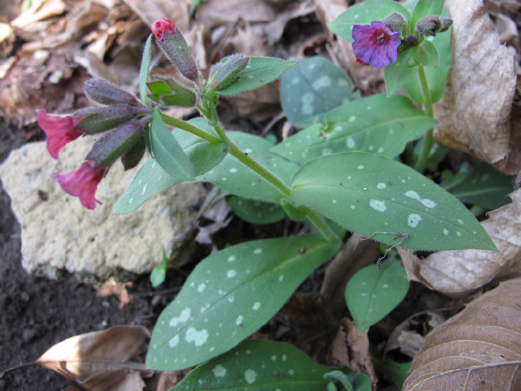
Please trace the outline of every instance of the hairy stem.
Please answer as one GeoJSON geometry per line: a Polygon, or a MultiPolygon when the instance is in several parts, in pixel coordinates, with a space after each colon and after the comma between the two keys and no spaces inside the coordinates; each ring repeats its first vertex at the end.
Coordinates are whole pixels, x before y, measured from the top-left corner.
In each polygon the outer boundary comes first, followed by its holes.
{"type": "Polygon", "coordinates": [[[221,143],[222,141],[218,138],[191,124],[182,120],[166,115],[161,112],[161,117],[166,124],[173,126],[186,131],[195,135],[211,143],[216,145],[221,143]]]}
{"type": "MultiPolygon", "coordinates": [[[[432,148],[434,144],[433,133],[433,129],[430,129],[426,134],[422,151],[420,157],[415,166],[415,170],[421,173],[424,171],[432,148]]],[[[424,68],[421,64],[418,71],[421,83],[424,99],[425,112],[428,116],[433,117],[433,108],[432,101],[427,79],[424,68]]]]}

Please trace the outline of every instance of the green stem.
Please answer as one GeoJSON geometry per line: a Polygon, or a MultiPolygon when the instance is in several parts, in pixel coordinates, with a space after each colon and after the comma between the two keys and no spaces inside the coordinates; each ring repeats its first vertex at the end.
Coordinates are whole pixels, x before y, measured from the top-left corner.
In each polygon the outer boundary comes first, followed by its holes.
{"type": "Polygon", "coordinates": [[[211,143],[216,145],[221,143],[222,141],[218,138],[191,124],[179,119],[161,113],[161,117],[166,124],[173,126],[186,131],[195,135],[211,143]]]}
{"type": "Polygon", "coordinates": [[[339,242],[340,238],[336,234],[322,216],[313,210],[303,205],[298,208],[302,211],[306,213],[307,218],[324,237],[328,242],[339,242]]]}
{"type": "MultiPolygon", "coordinates": [[[[420,157],[415,166],[415,170],[421,173],[424,171],[432,148],[434,144],[433,133],[433,129],[431,129],[426,133],[422,151],[420,157]]],[[[433,117],[433,108],[432,101],[427,79],[424,68],[421,64],[418,71],[421,83],[423,93],[425,110],[427,115],[430,117],[433,117]]]]}

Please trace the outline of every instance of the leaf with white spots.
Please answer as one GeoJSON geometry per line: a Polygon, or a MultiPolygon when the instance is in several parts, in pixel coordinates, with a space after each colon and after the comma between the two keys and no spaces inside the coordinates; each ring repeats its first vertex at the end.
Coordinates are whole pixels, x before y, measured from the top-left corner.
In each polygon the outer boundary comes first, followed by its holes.
{"type": "MultiPolygon", "coordinates": [[[[458,180],[457,175],[441,183],[441,186],[462,201],[468,204],[478,205],[490,210],[495,210],[511,202],[507,195],[514,191],[513,182],[513,178],[500,173],[487,163],[482,162],[465,176],[463,180],[458,180]]],[[[465,165],[461,168],[469,167],[465,165]]]]}
{"type": "Polygon", "coordinates": [[[407,293],[409,286],[409,282],[405,270],[399,261],[391,260],[381,264],[381,269],[379,270],[377,264],[368,266],[358,271],[349,281],[346,287],[345,296],[349,311],[357,325],[359,332],[361,333],[383,318],[395,308],[403,299],[407,293]]]}
{"type": "Polygon", "coordinates": [[[231,196],[226,197],[226,201],[235,213],[242,219],[253,224],[269,224],[277,222],[283,219],[286,215],[286,214],[280,205],[259,201],[231,195],[231,196]]]}
{"type": "Polygon", "coordinates": [[[296,127],[300,129],[318,122],[322,122],[325,114],[333,109],[356,99],[358,97],[352,95],[353,83],[343,70],[321,56],[303,58],[299,63],[284,74],[281,79],[280,91],[282,107],[288,120],[296,127]]]}
{"type": "Polygon", "coordinates": [[[433,118],[426,116],[423,111],[415,107],[411,100],[404,96],[394,96],[388,99],[384,94],[380,94],[358,100],[332,110],[325,117],[326,127],[316,124],[295,134],[270,150],[290,160],[303,164],[317,158],[337,153],[357,151],[368,152],[382,155],[393,159],[403,151],[407,143],[419,138],[425,132],[438,124],[433,118]]]}
{"type": "MultiPolygon", "coordinates": [[[[112,212],[114,214],[122,214],[129,213],[133,211],[146,201],[155,195],[177,184],[183,182],[179,179],[173,178],[164,171],[157,163],[156,159],[149,158],[146,163],[142,166],[127,189],[119,199],[112,212]]],[[[175,137],[182,148],[190,160],[195,175],[200,175],[210,170],[221,162],[226,155],[228,144],[225,142],[215,145],[208,142],[188,132],[175,128],[171,132],[175,137]]],[[[213,130],[208,126],[207,121],[202,118],[196,118],[188,122],[214,135],[213,130]]]]}
{"type": "Polygon", "coordinates": [[[288,199],[296,205],[306,205],[341,225],[345,228],[388,244],[424,250],[459,249],[473,248],[491,250],[496,250],[493,242],[472,214],[453,196],[411,168],[382,156],[359,152],[354,152],[326,156],[307,163],[296,173],[292,181],[292,191],[288,199]]]}
{"type": "Polygon", "coordinates": [[[391,0],[370,0],[350,7],[333,21],[327,24],[332,32],[338,35],[347,41],[352,43],[352,29],[354,24],[367,25],[374,21],[380,21],[395,12],[401,14],[410,24],[411,16],[408,10],[402,5],[391,0]]]}
{"type": "Polygon", "coordinates": [[[235,95],[245,91],[255,89],[272,82],[279,78],[282,74],[297,63],[297,61],[288,61],[277,58],[269,57],[249,57],[249,62],[245,69],[239,73],[237,81],[223,90],[216,91],[216,94],[227,96],[235,95]]]}
{"type": "MultiPolygon", "coordinates": [[[[196,178],[200,181],[210,182],[235,195],[250,199],[279,204],[283,194],[274,186],[259,175],[241,163],[231,155],[227,155],[220,164],[210,171],[196,178]]],[[[260,137],[240,132],[228,131],[227,135],[239,148],[243,152],[247,154],[289,186],[293,174],[297,171],[298,167],[294,162],[290,162],[283,158],[270,152],[272,145],[269,141],[260,137]]]]}
{"type": "Polygon", "coordinates": [[[160,370],[174,370],[188,368],[226,352],[264,325],[282,306],[298,286],[314,269],[336,253],[339,245],[326,242],[320,235],[312,234],[295,237],[248,242],[226,248],[200,262],[185,283],[181,291],[176,298],[163,312],[156,323],[147,357],[147,367],[160,370]]]}
{"type": "MultiPolygon", "coordinates": [[[[188,390],[192,391],[203,390],[223,391],[228,390],[255,391],[309,391],[326,390],[329,382],[324,376],[331,372],[331,368],[325,367],[316,363],[304,353],[293,346],[285,343],[262,340],[246,340],[234,349],[225,354],[215,358],[193,370],[185,379],[175,387],[173,391],[188,390]]],[[[350,369],[344,369],[343,371],[348,379],[353,381],[355,376],[350,369]]]]}
{"type": "Polygon", "coordinates": [[[194,175],[194,171],[190,160],[174,136],[163,121],[161,117],[160,111],[156,108],[153,113],[150,134],[153,154],[159,165],[171,177],[180,181],[191,181],[195,179],[194,175]]]}

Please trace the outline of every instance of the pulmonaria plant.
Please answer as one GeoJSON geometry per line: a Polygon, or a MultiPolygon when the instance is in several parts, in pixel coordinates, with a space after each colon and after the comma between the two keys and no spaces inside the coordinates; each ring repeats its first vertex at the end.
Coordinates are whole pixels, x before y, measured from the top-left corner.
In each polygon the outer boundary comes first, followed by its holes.
{"type": "MultiPolygon", "coordinates": [[[[336,254],[348,229],[393,247],[400,246],[429,251],[474,248],[495,250],[495,246],[478,221],[459,201],[422,175],[432,148],[432,128],[438,123],[432,117],[432,97],[429,82],[443,77],[428,78],[423,67],[439,67],[438,47],[423,36],[440,32],[450,23],[440,17],[444,2],[418,0],[412,16],[407,8],[390,0],[373,0],[353,6],[329,26],[333,31],[352,42],[358,60],[384,69],[388,94],[361,98],[339,106],[320,116],[320,122],[304,129],[275,146],[261,137],[239,132],[226,132],[216,112],[219,98],[258,88],[277,79],[297,62],[265,57],[228,56],[212,66],[207,80],[199,71],[181,32],[168,18],[155,21],[145,47],[139,81],[140,99],[100,79],[89,80],[84,91],[90,99],[104,106],[82,109],[67,117],[55,117],[39,112],[39,123],[49,137],[49,150],[56,159],[61,148],[81,135],[102,134],[80,168],[70,173],[53,175],[67,193],[79,197],[84,206],[94,210],[97,184],[120,156],[126,169],[136,166],[147,148],[151,155],[115,206],[113,214],[130,213],[159,192],[182,182],[209,182],[230,194],[227,199],[232,208],[250,222],[258,222],[267,216],[304,221],[310,233],[297,236],[248,242],[226,248],[202,260],[190,275],[178,296],[162,313],[155,328],[147,357],[147,367],[159,370],[178,370],[201,364],[176,389],[273,389],[328,390],[364,383],[366,376],[353,374],[350,370],[334,371],[313,363],[284,344],[246,341],[235,347],[269,320],[313,270],[336,254]],[[183,77],[149,81],[152,39],[183,77]],[[407,144],[422,137],[426,132],[422,151],[414,169],[397,161],[407,144]],[[187,122],[164,113],[165,106],[195,107],[201,116],[187,122]],[[415,99],[392,95],[404,85],[415,99]],[[356,24],[360,20],[369,21],[365,26],[356,24]]],[[[395,262],[383,267],[390,281],[404,282],[402,266],[395,262]]],[[[332,88],[332,80],[323,74],[313,86],[332,88]]],[[[376,315],[362,321],[366,329],[386,313],[376,315]]],[[[358,295],[359,289],[351,289],[350,297],[358,295]]]]}

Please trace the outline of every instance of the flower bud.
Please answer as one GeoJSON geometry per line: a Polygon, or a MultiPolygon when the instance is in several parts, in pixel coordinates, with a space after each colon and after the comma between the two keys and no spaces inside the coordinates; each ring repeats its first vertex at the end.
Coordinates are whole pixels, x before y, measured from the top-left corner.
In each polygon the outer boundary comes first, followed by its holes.
{"type": "Polygon", "coordinates": [[[387,26],[394,32],[398,32],[401,34],[402,31],[407,22],[406,20],[401,14],[397,13],[393,13],[384,19],[383,18],[383,23],[387,26]]]}
{"type": "Polygon", "coordinates": [[[452,25],[453,21],[449,18],[440,17],[436,15],[429,15],[419,20],[416,26],[416,30],[421,34],[425,36],[435,36],[437,33],[447,31],[450,27],[452,25]]]}
{"type": "Polygon", "coordinates": [[[113,84],[103,79],[89,79],[85,84],[84,91],[88,98],[98,103],[106,105],[116,105],[125,104],[131,106],[145,107],[135,96],[119,88],[113,84]]]}
{"type": "Polygon", "coordinates": [[[74,115],[83,118],[76,126],[76,128],[90,135],[100,133],[117,127],[120,125],[133,119],[140,114],[145,114],[151,110],[147,108],[141,108],[125,105],[116,105],[118,106],[100,107],[89,107],[78,110],[74,115]]]}
{"type": "Polygon", "coordinates": [[[148,116],[141,119],[127,122],[115,129],[105,134],[99,139],[97,140],[92,149],[86,158],[86,160],[95,160],[95,168],[111,165],[115,160],[132,149],[144,136],[140,131],[151,119],[148,116]]]}
{"type": "Polygon", "coordinates": [[[212,65],[208,83],[211,91],[216,91],[223,90],[235,82],[238,78],[239,73],[245,69],[250,59],[241,54],[234,54],[223,58],[219,63],[212,65]]]}
{"type": "Polygon", "coordinates": [[[190,80],[195,82],[198,78],[199,72],[194,60],[191,55],[190,50],[180,30],[170,21],[165,18],[154,22],[153,27],[153,32],[157,39],[156,42],[165,55],[179,71],[183,76],[190,80]]]}

